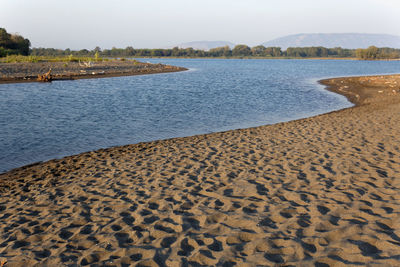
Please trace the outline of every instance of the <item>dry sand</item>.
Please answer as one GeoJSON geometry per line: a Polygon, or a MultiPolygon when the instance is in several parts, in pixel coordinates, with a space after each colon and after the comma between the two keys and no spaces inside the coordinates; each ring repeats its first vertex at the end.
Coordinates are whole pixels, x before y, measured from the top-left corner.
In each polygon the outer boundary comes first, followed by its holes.
{"type": "Polygon", "coordinates": [[[94,151],[17,169],[0,176],[0,257],[7,260],[6,266],[72,266],[81,265],[106,266],[201,266],[254,266],[258,265],[333,266],[369,265],[374,266],[400,266],[400,76],[380,76],[378,77],[342,78],[323,81],[334,90],[346,95],[356,103],[356,107],[301,120],[261,127],[139,144],[94,151]]]}

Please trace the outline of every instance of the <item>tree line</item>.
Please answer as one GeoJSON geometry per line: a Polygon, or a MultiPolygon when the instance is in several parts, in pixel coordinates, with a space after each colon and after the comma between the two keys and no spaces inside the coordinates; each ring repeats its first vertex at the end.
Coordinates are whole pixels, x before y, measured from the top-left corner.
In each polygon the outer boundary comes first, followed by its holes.
{"type": "Polygon", "coordinates": [[[237,45],[232,49],[228,46],[214,48],[207,51],[190,48],[181,48],[175,47],[171,49],[136,49],[130,46],[123,48],[101,49],[98,47],[92,50],[83,49],[74,51],[69,49],[37,48],[32,48],[30,54],[36,56],[66,56],[70,55],[77,56],[93,56],[97,53],[100,57],[177,57],[200,58],[204,57],[219,58],[241,57],[264,58],[355,58],[367,60],[380,59],[395,59],[400,58],[400,49],[386,48],[379,48],[372,46],[366,49],[346,49],[339,47],[334,48],[316,47],[290,47],[283,51],[280,47],[265,47],[261,45],[250,47],[246,45],[237,45]]]}
{"type": "Polygon", "coordinates": [[[9,34],[4,28],[0,28],[0,57],[3,57],[9,55],[29,55],[30,51],[30,46],[31,44],[29,40],[17,34],[9,34]]]}
{"type": "Polygon", "coordinates": [[[44,48],[34,48],[30,49],[31,42],[18,34],[10,34],[4,29],[0,27],[0,57],[17,54],[18,55],[47,56],[62,56],[105,57],[179,57],[200,58],[204,57],[219,58],[223,57],[228,58],[232,57],[237,58],[247,57],[250,58],[356,58],[365,60],[384,59],[396,59],[400,58],[400,49],[388,48],[379,48],[372,46],[366,49],[346,49],[339,47],[334,48],[316,47],[290,47],[283,51],[280,47],[267,47],[260,45],[252,47],[242,44],[237,45],[232,49],[228,46],[214,48],[207,51],[190,48],[181,48],[175,47],[171,49],[136,49],[131,46],[124,48],[101,49],[99,46],[92,50],[85,49],[79,50],[64,49],[44,48]]]}
{"type": "Polygon", "coordinates": [[[66,56],[70,55],[79,56],[93,56],[97,53],[102,57],[191,57],[195,58],[202,57],[207,57],[218,58],[223,57],[227,58],[232,57],[253,57],[268,58],[293,57],[298,58],[321,57],[355,57],[357,51],[350,49],[315,47],[290,47],[285,51],[278,47],[266,47],[259,45],[251,48],[246,45],[237,45],[232,49],[228,46],[214,48],[207,51],[190,48],[181,48],[175,47],[171,49],[134,49],[133,47],[129,46],[125,48],[115,48],[102,50],[98,47],[92,50],[83,49],[74,51],[69,49],[37,48],[33,48],[31,51],[31,55],[38,56],[66,56]]]}
{"type": "Polygon", "coordinates": [[[387,48],[379,48],[375,46],[370,46],[369,48],[365,49],[356,49],[355,54],[356,52],[356,57],[359,59],[367,60],[380,59],[396,59],[400,58],[400,56],[399,49],[387,48]]]}

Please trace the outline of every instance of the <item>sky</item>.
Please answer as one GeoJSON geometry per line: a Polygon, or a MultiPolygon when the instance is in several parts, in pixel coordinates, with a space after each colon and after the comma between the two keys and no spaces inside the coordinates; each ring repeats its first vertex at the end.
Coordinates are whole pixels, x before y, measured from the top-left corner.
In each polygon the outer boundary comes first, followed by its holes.
{"type": "Polygon", "coordinates": [[[165,48],[192,41],[225,41],[252,46],[286,35],[302,33],[380,33],[400,35],[400,0],[255,0],[107,0],[0,0],[0,27],[11,33],[18,33],[31,41],[33,47],[43,47],[79,49],[93,49],[98,46],[105,50],[114,47],[123,48],[130,46],[137,48],[165,48]]]}

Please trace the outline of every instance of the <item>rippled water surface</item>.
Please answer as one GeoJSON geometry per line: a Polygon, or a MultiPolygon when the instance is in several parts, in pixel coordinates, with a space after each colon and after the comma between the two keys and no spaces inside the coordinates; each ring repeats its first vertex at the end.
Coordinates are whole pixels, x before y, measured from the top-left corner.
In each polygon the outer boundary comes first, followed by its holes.
{"type": "Polygon", "coordinates": [[[190,68],[186,72],[125,77],[55,82],[48,84],[32,83],[0,85],[0,172],[23,165],[105,147],[176,137],[275,123],[314,115],[352,106],[344,97],[326,91],[316,81],[327,77],[393,73],[400,73],[400,61],[390,61],[300,60],[250,60],[174,59],[145,59],[144,61],[165,63],[190,68]]]}

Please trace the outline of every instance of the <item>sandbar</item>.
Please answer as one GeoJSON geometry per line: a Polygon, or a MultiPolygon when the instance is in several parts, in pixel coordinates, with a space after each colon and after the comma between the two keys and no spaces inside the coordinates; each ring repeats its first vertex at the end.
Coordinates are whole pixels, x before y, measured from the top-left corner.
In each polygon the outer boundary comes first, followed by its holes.
{"type": "Polygon", "coordinates": [[[42,75],[50,71],[51,77],[53,81],[82,79],[101,78],[128,76],[175,72],[188,70],[186,68],[162,64],[157,64],[145,63],[134,60],[107,60],[109,61],[93,62],[31,62],[9,63],[0,63],[0,84],[9,83],[32,82],[38,81],[38,75],[42,75]]]}

